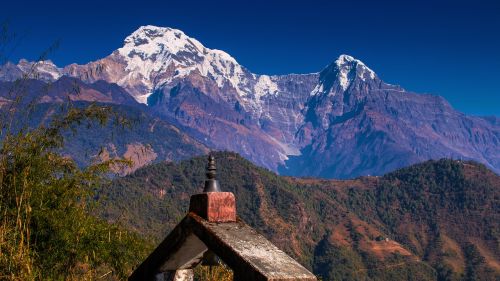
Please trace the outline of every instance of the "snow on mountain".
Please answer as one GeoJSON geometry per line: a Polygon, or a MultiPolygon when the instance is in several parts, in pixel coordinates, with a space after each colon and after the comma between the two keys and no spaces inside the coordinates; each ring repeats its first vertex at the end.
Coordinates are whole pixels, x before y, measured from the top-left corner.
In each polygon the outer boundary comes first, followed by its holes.
{"type": "MultiPolygon", "coordinates": [[[[80,78],[84,81],[91,83],[101,80],[117,84],[125,88],[138,102],[146,104],[149,96],[156,90],[173,85],[191,75],[196,74],[214,82],[219,89],[225,89],[218,93],[223,100],[230,101],[237,101],[247,111],[253,113],[257,119],[264,113],[263,107],[267,96],[277,96],[280,92],[279,87],[272,76],[253,74],[238,63],[234,58],[224,51],[207,48],[197,40],[188,36],[182,31],[177,29],[149,25],[140,27],[125,39],[123,46],[107,57],[84,65],[72,64],[60,69],[50,61],[43,61],[35,63],[22,60],[16,65],[9,65],[9,73],[13,73],[12,68],[18,69],[17,75],[0,75],[0,79],[5,80],[21,76],[20,72],[29,73],[32,66],[41,80],[50,81],[55,81],[63,75],[80,78]]],[[[2,67],[6,70],[8,66],[2,67]]]]}
{"type": "Polygon", "coordinates": [[[254,87],[255,95],[256,99],[260,99],[261,97],[269,94],[273,95],[277,95],[278,93],[278,86],[275,82],[271,80],[270,76],[265,75],[261,75],[258,79],[258,80],[254,87]]]}
{"type": "Polygon", "coordinates": [[[373,79],[376,77],[375,73],[362,62],[348,55],[341,55],[335,62],[335,64],[339,70],[339,81],[344,91],[346,90],[352,80],[352,75],[358,77],[364,81],[368,78],[373,79]]]}
{"type": "Polygon", "coordinates": [[[325,75],[320,79],[320,83],[311,91],[310,95],[313,96],[322,93],[326,91],[332,94],[332,89],[335,84],[339,85],[342,92],[346,91],[353,81],[357,78],[363,81],[376,79],[376,73],[372,70],[361,61],[350,56],[344,54],[339,56],[336,60],[322,71],[325,75]]]}
{"type": "MultiPolygon", "coordinates": [[[[235,59],[225,52],[219,50],[206,48],[200,42],[193,38],[189,37],[180,30],[164,27],[158,27],[149,25],[141,27],[125,39],[124,46],[117,51],[123,57],[126,62],[126,68],[131,76],[141,77],[142,81],[150,90],[154,90],[156,86],[187,76],[194,71],[198,71],[202,76],[209,77],[215,81],[219,87],[223,87],[225,83],[229,83],[239,94],[243,96],[249,94],[240,87],[248,81],[245,81],[247,74],[241,65],[237,63],[235,59]],[[169,67],[173,67],[175,71],[174,75],[160,80],[155,79],[157,74],[167,70],[169,67]]],[[[117,84],[127,84],[126,77],[117,84]]]]}
{"type": "MultiPolygon", "coordinates": [[[[53,81],[64,75],[76,77],[88,82],[94,82],[100,80],[118,84],[128,90],[138,102],[146,104],[149,97],[154,91],[175,83],[195,73],[215,82],[218,88],[225,89],[221,94],[221,98],[225,100],[237,100],[246,111],[250,112],[257,118],[271,115],[264,109],[266,101],[283,93],[287,89],[281,89],[275,81],[279,76],[258,75],[252,73],[238,63],[234,58],[224,51],[207,48],[197,40],[188,36],[182,31],[177,29],[149,25],[140,27],[125,39],[123,46],[106,58],[84,65],[73,64],[60,69],[50,61],[44,61],[36,63],[36,71],[42,80],[53,81]],[[231,97],[231,91],[237,94],[231,97]],[[98,67],[102,73],[98,74],[98,67]]],[[[347,55],[341,55],[330,67],[335,67],[336,79],[344,92],[349,85],[355,75],[363,79],[374,79],[375,73],[362,62],[347,55]]],[[[17,66],[23,72],[28,72],[33,63],[22,59],[17,66]]],[[[325,84],[321,81],[310,94],[314,95],[325,90],[325,84]]]]}
{"type": "Polygon", "coordinates": [[[16,66],[23,72],[30,75],[35,76],[32,78],[35,78],[46,81],[54,81],[58,79],[62,76],[61,69],[56,66],[52,61],[48,60],[41,61],[35,62],[30,62],[22,58],[16,66]]]}
{"type": "Polygon", "coordinates": [[[159,27],[148,25],[139,28],[124,40],[124,46],[111,55],[115,61],[123,61],[126,73],[117,83],[127,89],[132,89],[132,94],[138,102],[146,103],[149,96],[156,90],[170,87],[179,81],[193,74],[198,74],[207,79],[214,81],[219,89],[223,89],[218,93],[221,99],[233,102],[237,101],[244,109],[258,119],[264,116],[272,116],[265,109],[267,99],[276,97],[284,91],[277,83],[279,76],[258,75],[252,73],[238,63],[232,56],[221,50],[207,48],[197,40],[188,36],[182,31],[166,27],[159,27]],[[138,83],[146,90],[138,92],[134,91],[138,83]]]}

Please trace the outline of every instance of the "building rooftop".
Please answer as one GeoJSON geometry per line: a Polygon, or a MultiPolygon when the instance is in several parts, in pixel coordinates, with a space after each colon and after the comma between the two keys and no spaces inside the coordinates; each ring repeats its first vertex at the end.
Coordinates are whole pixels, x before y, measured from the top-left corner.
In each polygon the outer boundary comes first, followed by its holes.
{"type": "MultiPolygon", "coordinates": [[[[190,211],[162,242],[130,276],[129,280],[188,280],[192,280],[192,269],[202,262],[205,252],[211,251],[233,270],[234,280],[243,281],[266,281],[285,281],[307,281],[317,280],[315,276],[297,262],[236,216],[235,196],[231,193],[215,191],[196,194],[191,197],[190,211]]],[[[214,183],[215,177],[215,164],[214,159],[210,158],[208,167],[207,180],[212,190],[219,190],[218,183],[214,183]]]]}

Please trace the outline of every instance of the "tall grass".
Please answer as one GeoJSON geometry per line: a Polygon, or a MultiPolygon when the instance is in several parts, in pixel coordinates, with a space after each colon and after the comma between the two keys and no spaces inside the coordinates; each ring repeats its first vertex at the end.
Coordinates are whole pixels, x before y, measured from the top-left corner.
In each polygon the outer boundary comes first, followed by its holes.
{"type": "Polygon", "coordinates": [[[194,281],[233,281],[233,272],[228,266],[223,263],[219,264],[221,265],[215,266],[207,266],[199,265],[195,268],[194,273],[194,281]]]}

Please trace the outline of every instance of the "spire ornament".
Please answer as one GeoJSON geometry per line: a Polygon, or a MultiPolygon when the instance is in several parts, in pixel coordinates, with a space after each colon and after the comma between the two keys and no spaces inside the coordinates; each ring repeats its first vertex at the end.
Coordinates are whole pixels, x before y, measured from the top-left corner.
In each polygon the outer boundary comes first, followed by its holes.
{"type": "Polygon", "coordinates": [[[213,155],[209,155],[208,160],[206,177],[208,178],[205,181],[205,186],[203,192],[221,192],[218,182],[216,179],[216,167],[215,158],[213,155]]]}

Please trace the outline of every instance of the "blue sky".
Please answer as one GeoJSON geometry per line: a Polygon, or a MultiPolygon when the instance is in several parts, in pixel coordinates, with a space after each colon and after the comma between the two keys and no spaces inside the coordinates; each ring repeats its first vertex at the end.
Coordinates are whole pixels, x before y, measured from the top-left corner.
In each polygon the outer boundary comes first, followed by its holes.
{"type": "Polygon", "coordinates": [[[48,57],[61,66],[74,62],[83,63],[104,57],[121,46],[124,38],[140,26],[150,24],[177,28],[211,48],[221,49],[229,53],[243,65],[255,73],[276,74],[317,72],[341,54],[349,54],[363,61],[388,83],[398,84],[409,90],[444,96],[457,110],[476,115],[500,115],[500,1],[489,0],[381,1],[367,0],[335,1],[283,1],[279,0],[255,1],[196,1],[99,1],[7,1],[1,5],[0,21],[8,21],[9,30],[17,34],[18,38],[8,51],[9,59],[16,62],[21,58],[35,59],[55,41],[60,41],[59,47],[48,57]]]}

